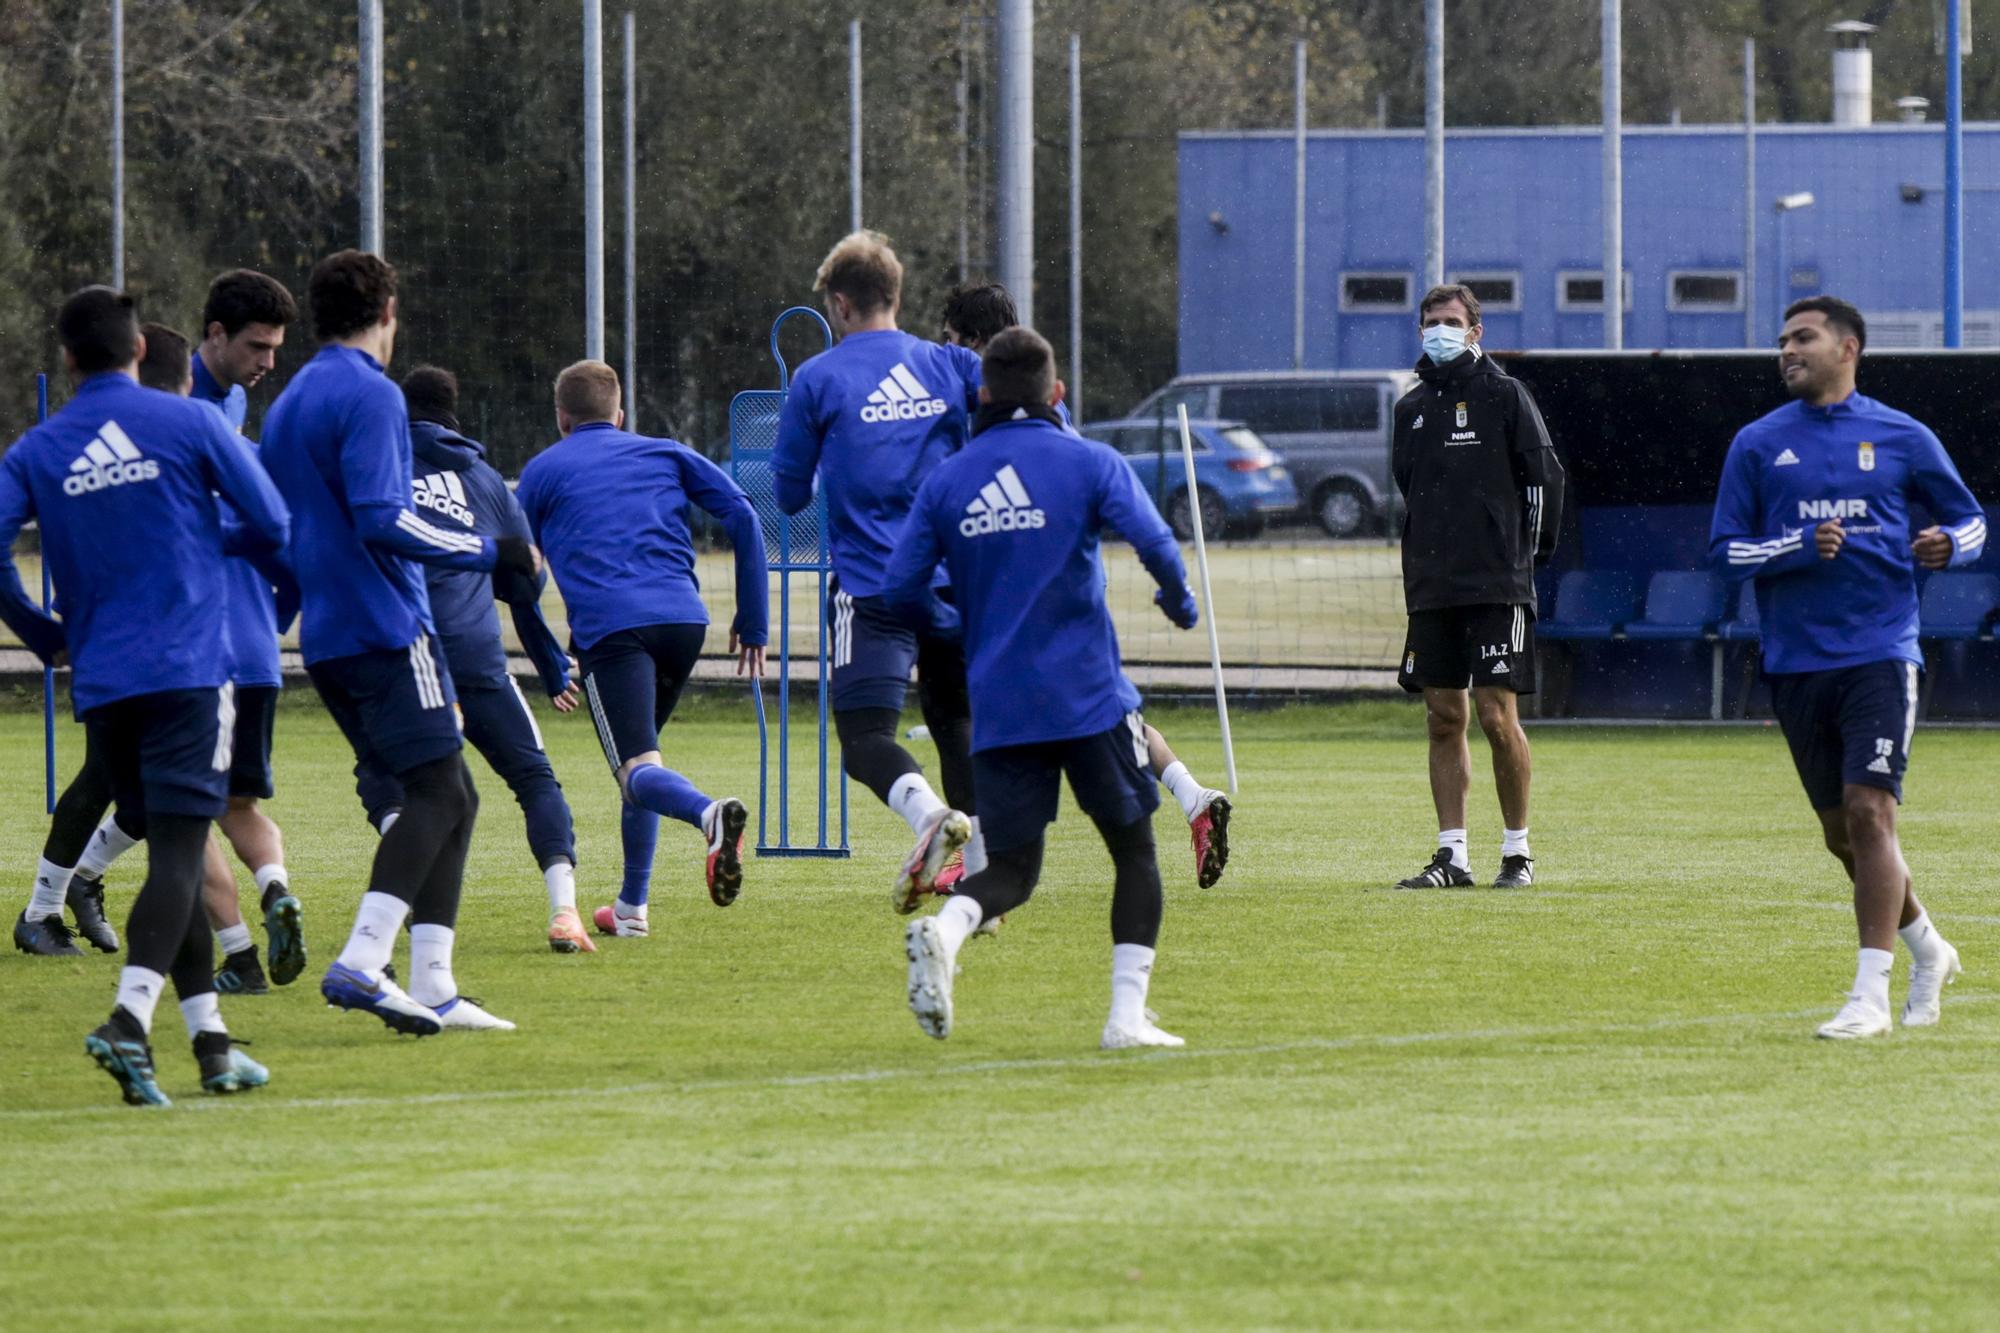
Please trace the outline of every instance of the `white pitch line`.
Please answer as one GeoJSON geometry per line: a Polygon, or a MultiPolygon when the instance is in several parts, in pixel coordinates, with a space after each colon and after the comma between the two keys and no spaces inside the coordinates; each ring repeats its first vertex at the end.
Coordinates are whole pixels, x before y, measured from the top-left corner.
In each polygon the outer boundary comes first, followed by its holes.
{"type": "MultiPolygon", "coordinates": [[[[1448,890],[1424,891],[1435,896],[1453,899],[1464,898],[1489,904],[1497,899],[1528,904],[1540,900],[1588,901],[1603,904],[1609,903],[1642,902],[1649,906],[1657,905],[1656,900],[1639,898],[1629,893],[1596,893],[1531,888],[1523,891],[1508,891],[1498,896],[1448,890]]],[[[1852,912],[1852,901],[1842,898],[1800,899],[1721,899],[1711,905],[1724,910],[1731,906],[1759,908],[1790,908],[1852,912]]],[[[2000,926],[2000,915],[1965,914],[1948,912],[1942,923],[1949,926],[1966,925],[2000,926]]]]}
{"type": "MultiPolygon", "coordinates": [[[[1596,1035],[1635,1035],[1690,1028],[1810,1019],[1826,1012],[1824,1004],[1810,1009],[1664,1018],[1652,1021],[1349,1036],[1232,1047],[1161,1050],[1111,1057],[1100,1054],[984,1061],[942,1066],[860,1070],[686,1082],[657,1081],[599,1087],[560,1089],[503,1089],[396,1095],[278,1099],[264,1095],[181,1100],[174,1109],[193,1111],[302,1111],[373,1107],[415,1107],[511,1101],[564,1101],[833,1086],[991,1074],[1172,1063],[1181,1061],[1398,1048],[1464,1042],[1502,1042],[1596,1035]]],[[[67,1109],[21,1109],[0,1111],[0,1122],[130,1114],[133,1108],[102,1105],[67,1109]]],[[[2000,990],[1952,993],[1947,1007],[1954,1008],[2000,999],[2000,990]]]]}

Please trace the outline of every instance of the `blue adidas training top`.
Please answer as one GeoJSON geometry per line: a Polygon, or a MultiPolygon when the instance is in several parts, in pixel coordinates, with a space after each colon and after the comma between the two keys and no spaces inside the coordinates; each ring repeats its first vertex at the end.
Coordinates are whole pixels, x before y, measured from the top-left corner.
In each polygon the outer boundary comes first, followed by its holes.
{"type": "Polygon", "coordinates": [[[799,513],[812,503],[815,472],[827,502],[830,553],[842,590],[855,598],[878,594],[887,580],[888,560],[919,485],[940,463],[965,445],[980,383],[980,358],[966,348],[933,343],[898,330],[850,333],[833,348],[808,360],[796,373],[782,409],[772,462],[778,502],[786,513],[799,513]]]}
{"type": "Polygon", "coordinates": [[[1910,544],[1921,526],[1912,516],[1912,504],[1923,506],[1953,538],[1952,567],[1978,560],[1987,534],[1984,513],[1934,434],[1913,417],[1857,393],[1826,409],[1795,400],[1741,429],[1730,447],[1723,470],[1710,536],[1710,558],[1729,579],[1755,578],[1765,671],[1775,673],[1818,671],[1898,659],[1920,665],[1917,566],[1910,544]],[[1814,531],[1821,522],[1839,517],[1846,543],[1832,561],[1818,558],[1814,531]]]}
{"type": "MultiPolygon", "coordinates": [[[[224,565],[224,599],[226,632],[229,645],[230,679],[239,686],[278,687],[282,685],[275,597],[270,579],[246,558],[231,558],[224,565]]],[[[227,422],[242,452],[256,462],[256,448],[240,434],[247,416],[247,394],[241,385],[223,386],[208,370],[198,351],[192,356],[193,398],[213,405],[227,422]]],[[[225,512],[225,525],[236,521],[235,514],[225,512]]]]}
{"type": "Polygon", "coordinates": [[[401,391],[366,352],[328,343],[291,379],[266,416],[260,457],[293,513],[292,561],[302,594],[301,648],[307,664],[369,652],[403,649],[434,629],[421,563],[445,568],[492,571],[496,554],[495,541],[430,523],[411,507],[412,450],[407,412],[401,391]]]}
{"type": "Polygon", "coordinates": [[[45,560],[61,599],[63,619],[56,623],[28,601],[10,558],[0,579],[0,616],[44,660],[65,649],[73,665],[72,698],[77,715],[125,698],[170,690],[218,687],[229,680],[225,627],[215,608],[224,596],[225,544],[217,492],[242,516],[237,550],[282,549],[288,537],[287,508],[263,471],[245,454],[222,418],[208,405],[141,386],[127,374],[108,372],[86,378],[62,410],[21,437],[0,460],[0,551],[8,551],[26,521],[38,521],[45,560]]]}
{"type": "Polygon", "coordinates": [[[616,631],[657,624],[707,624],[685,510],[691,501],[722,523],[734,550],[738,607],[731,628],[744,645],[763,646],[768,638],[768,576],[763,538],[756,514],[740,486],[722,469],[679,441],[630,434],[605,422],[583,424],[536,456],[523,471],[516,495],[557,580],[576,645],[587,649],[616,631]]]}
{"type": "Polygon", "coordinates": [[[1126,537],[1155,581],[1173,597],[1185,595],[1185,575],[1177,544],[1132,471],[1114,450],[1037,418],[994,424],[930,473],[920,488],[891,560],[892,581],[883,596],[905,614],[924,615],[933,571],[941,559],[951,579],[967,653],[974,751],[1095,735],[1112,728],[1129,710],[1099,551],[1099,532],[1108,527],[1126,537]]]}

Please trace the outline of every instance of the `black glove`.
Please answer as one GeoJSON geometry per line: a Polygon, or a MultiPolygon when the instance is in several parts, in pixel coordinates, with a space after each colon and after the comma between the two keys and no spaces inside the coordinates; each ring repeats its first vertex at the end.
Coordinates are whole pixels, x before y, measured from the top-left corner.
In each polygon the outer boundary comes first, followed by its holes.
{"type": "Polygon", "coordinates": [[[528,539],[512,535],[496,538],[496,553],[495,572],[515,573],[531,580],[536,573],[538,565],[534,547],[528,539]]]}
{"type": "Polygon", "coordinates": [[[1198,624],[1199,616],[1196,601],[1192,591],[1183,586],[1174,594],[1163,588],[1156,592],[1155,601],[1169,620],[1182,630],[1191,630],[1198,624]]]}

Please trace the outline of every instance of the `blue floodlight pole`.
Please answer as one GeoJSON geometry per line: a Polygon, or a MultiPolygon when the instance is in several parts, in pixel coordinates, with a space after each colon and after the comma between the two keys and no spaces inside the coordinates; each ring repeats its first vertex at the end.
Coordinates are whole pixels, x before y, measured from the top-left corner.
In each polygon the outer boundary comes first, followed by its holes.
{"type": "MultiPolygon", "coordinates": [[[[55,737],[54,668],[45,664],[43,675],[44,693],[45,754],[45,813],[53,815],[56,799],[56,748],[55,737]]],[[[49,569],[47,546],[44,540],[41,552],[42,609],[46,613],[52,610],[52,582],[49,569]]],[[[46,374],[37,374],[37,423],[48,420],[48,383],[46,374]]]]}
{"type": "Polygon", "coordinates": [[[1945,132],[1943,341],[1946,348],[1962,347],[1964,285],[1963,281],[1962,76],[1962,0],[1946,0],[1946,127],[1945,132]]]}

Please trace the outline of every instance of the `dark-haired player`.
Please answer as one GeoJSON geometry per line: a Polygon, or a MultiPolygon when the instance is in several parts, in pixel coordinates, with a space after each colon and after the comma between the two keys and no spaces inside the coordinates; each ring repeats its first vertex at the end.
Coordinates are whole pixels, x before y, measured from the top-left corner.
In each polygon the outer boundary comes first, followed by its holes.
{"type": "Polygon", "coordinates": [[[890,561],[883,599],[899,613],[929,620],[931,575],[941,559],[951,578],[964,637],[972,710],[972,755],[987,864],[972,869],[939,913],[914,921],[906,932],[910,1005],[925,1033],[942,1039],[951,1033],[953,975],[958,948],[983,921],[1025,903],[1039,878],[1046,827],[1055,819],[1062,777],[1103,838],[1116,867],[1112,907],[1112,1002],[1100,1043],[1105,1049],[1183,1044],[1154,1025],[1145,1004],[1163,905],[1151,827],[1159,792],[1147,764],[1142,718],[1126,708],[1115,632],[1106,604],[1098,534],[1107,527],[1124,535],[1159,586],[1158,602],[1177,626],[1191,628],[1197,617],[1175,540],[1120,455],[1064,430],[1054,410],[1062,391],[1049,344],[1031,329],[1014,328],[997,335],[986,349],[974,439],[926,476],[890,561]]]}
{"type": "Polygon", "coordinates": [[[896,875],[891,898],[898,911],[911,912],[974,833],[974,801],[963,651],[954,638],[914,628],[880,604],[890,554],[919,483],[965,442],[978,383],[978,358],[967,350],[931,343],[897,329],[903,269],[885,236],[860,230],[839,240],[820,266],[815,283],[840,342],[799,367],[786,398],[772,460],[777,500],[786,513],[799,513],[823,494],[834,575],[827,614],[833,632],[831,702],[845,770],[908,823],[916,841],[896,875]],[[938,752],[946,799],[940,800],[915,759],[897,742],[898,725],[913,666],[917,673],[920,706],[938,752]]]}
{"type": "Polygon", "coordinates": [[[535,576],[540,558],[523,537],[488,538],[436,526],[411,508],[412,446],[403,395],[386,374],[399,323],[395,271],[375,255],[347,249],[321,259],[309,279],[309,301],[320,350],[291,380],[266,417],[261,453],[267,469],[294,512],[292,557],[302,593],[300,642],[309,675],[358,757],[393,774],[406,792],[402,815],[381,838],[350,937],[320,985],[330,1005],[373,1013],[394,1030],[427,1036],[443,1029],[512,1029],[459,992],[453,969],[453,945],[463,872],[478,805],[454,713],[452,683],[437,642],[421,565],[535,576]],[[410,993],[384,973],[405,915],[412,919],[410,993]]]}
{"type": "Polygon", "coordinates": [[[211,610],[220,597],[225,536],[214,493],[223,494],[243,521],[232,539],[240,550],[277,551],[287,540],[286,507],[212,411],[135,383],[144,343],[130,298],[108,288],[90,286],[67,300],[56,321],[67,367],[79,381],[75,395],[54,417],[23,436],[0,460],[0,550],[7,550],[26,521],[38,521],[47,563],[64,597],[60,624],[29,604],[10,561],[0,579],[0,614],[45,662],[66,654],[73,666],[72,700],[120,806],[141,816],[149,838],[149,867],[126,927],[128,954],[111,1017],[86,1039],[86,1049],[134,1105],[168,1105],[156,1079],[149,1040],[154,1012],[171,972],[206,1090],[226,1092],[262,1085],[269,1074],[232,1045],[216,1004],[208,926],[199,909],[199,887],[210,822],[224,810],[235,702],[227,674],[223,625],[211,610]]]}
{"type": "MultiPolygon", "coordinates": [[[[551,908],[547,939],[553,952],[595,952],[577,913],[575,895],[575,844],[571,811],[549,761],[532,710],[509,671],[495,604],[496,595],[508,603],[519,637],[557,711],[572,712],[578,701],[567,657],[541,615],[539,600],[547,576],[532,578],[432,567],[425,571],[431,611],[459,703],[465,737],[510,787],[525,816],[528,843],[542,873],[551,908]]],[[[459,382],[448,369],[421,365],[404,377],[401,387],[411,420],[413,504],[438,526],[494,538],[530,536],[527,519],[503,478],[485,459],[484,446],[459,431],[459,382]]],[[[393,776],[365,763],[357,769],[358,788],[371,823],[384,832],[400,815],[405,795],[393,776]]]]}
{"type": "Polygon", "coordinates": [[[737,610],[728,639],[740,673],[762,676],[768,625],[768,576],[761,528],[744,491],[721,469],[679,441],[635,435],[622,429],[621,388],[616,372],[604,362],[587,360],[568,366],[554,382],[554,403],[561,439],[537,455],[522,472],[518,495],[532,532],[545,548],[563,597],[591,714],[607,761],[621,792],[624,881],[616,901],[594,911],[599,931],[626,938],[647,936],[650,873],[662,815],[697,827],[707,843],[705,879],[712,902],[731,905],[742,887],[741,841],[748,810],[736,797],[711,798],[663,761],[659,737],[699,656],[708,625],[686,515],[690,502],[718,519],[729,535],[736,561],[737,610]]]}
{"type": "MultiPolygon", "coordinates": [[[[1148,722],[1145,727],[1149,766],[1160,782],[1174,795],[1188,821],[1199,886],[1207,888],[1219,881],[1228,861],[1228,826],[1233,806],[1225,792],[1203,786],[1180,761],[1157,728],[1148,722]]],[[[1017,307],[1003,284],[989,283],[956,287],[948,296],[941,315],[942,341],[981,353],[994,336],[1019,324],[1017,307]]],[[[1136,687],[1123,677],[1128,712],[1139,712],[1143,703],[1136,687]]],[[[1067,407],[1059,401],[1054,407],[1063,425],[1075,430],[1067,407]]]]}
{"type": "Polygon", "coordinates": [[[1817,1031],[1825,1039],[1867,1038],[1891,1032],[1889,985],[1898,933],[1911,951],[1913,967],[1901,1022],[1907,1027],[1938,1023],[1941,989],[1961,971],[1958,953],[1936,930],[1915,893],[1897,834],[1897,810],[1916,719],[1921,668],[1916,571],[1969,564],[1984,551],[1985,516],[1933,432],[1912,417],[1856,392],[1857,369],[1866,344],[1866,322],[1851,303],[1820,295],[1789,305],[1778,343],[1780,375],[1793,400],[1740,430],[1726,457],[1711,530],[1710,557],[1729,579],[1756,579],[1764,671],[1772,687],[1773,705],[1826,843],[1851,878],[1860,945],[1855,983],[1845,1005],[1817,1031]],[[1911,514],[1920,505],[1934,524],[1917,531],[1911,514]]]}

